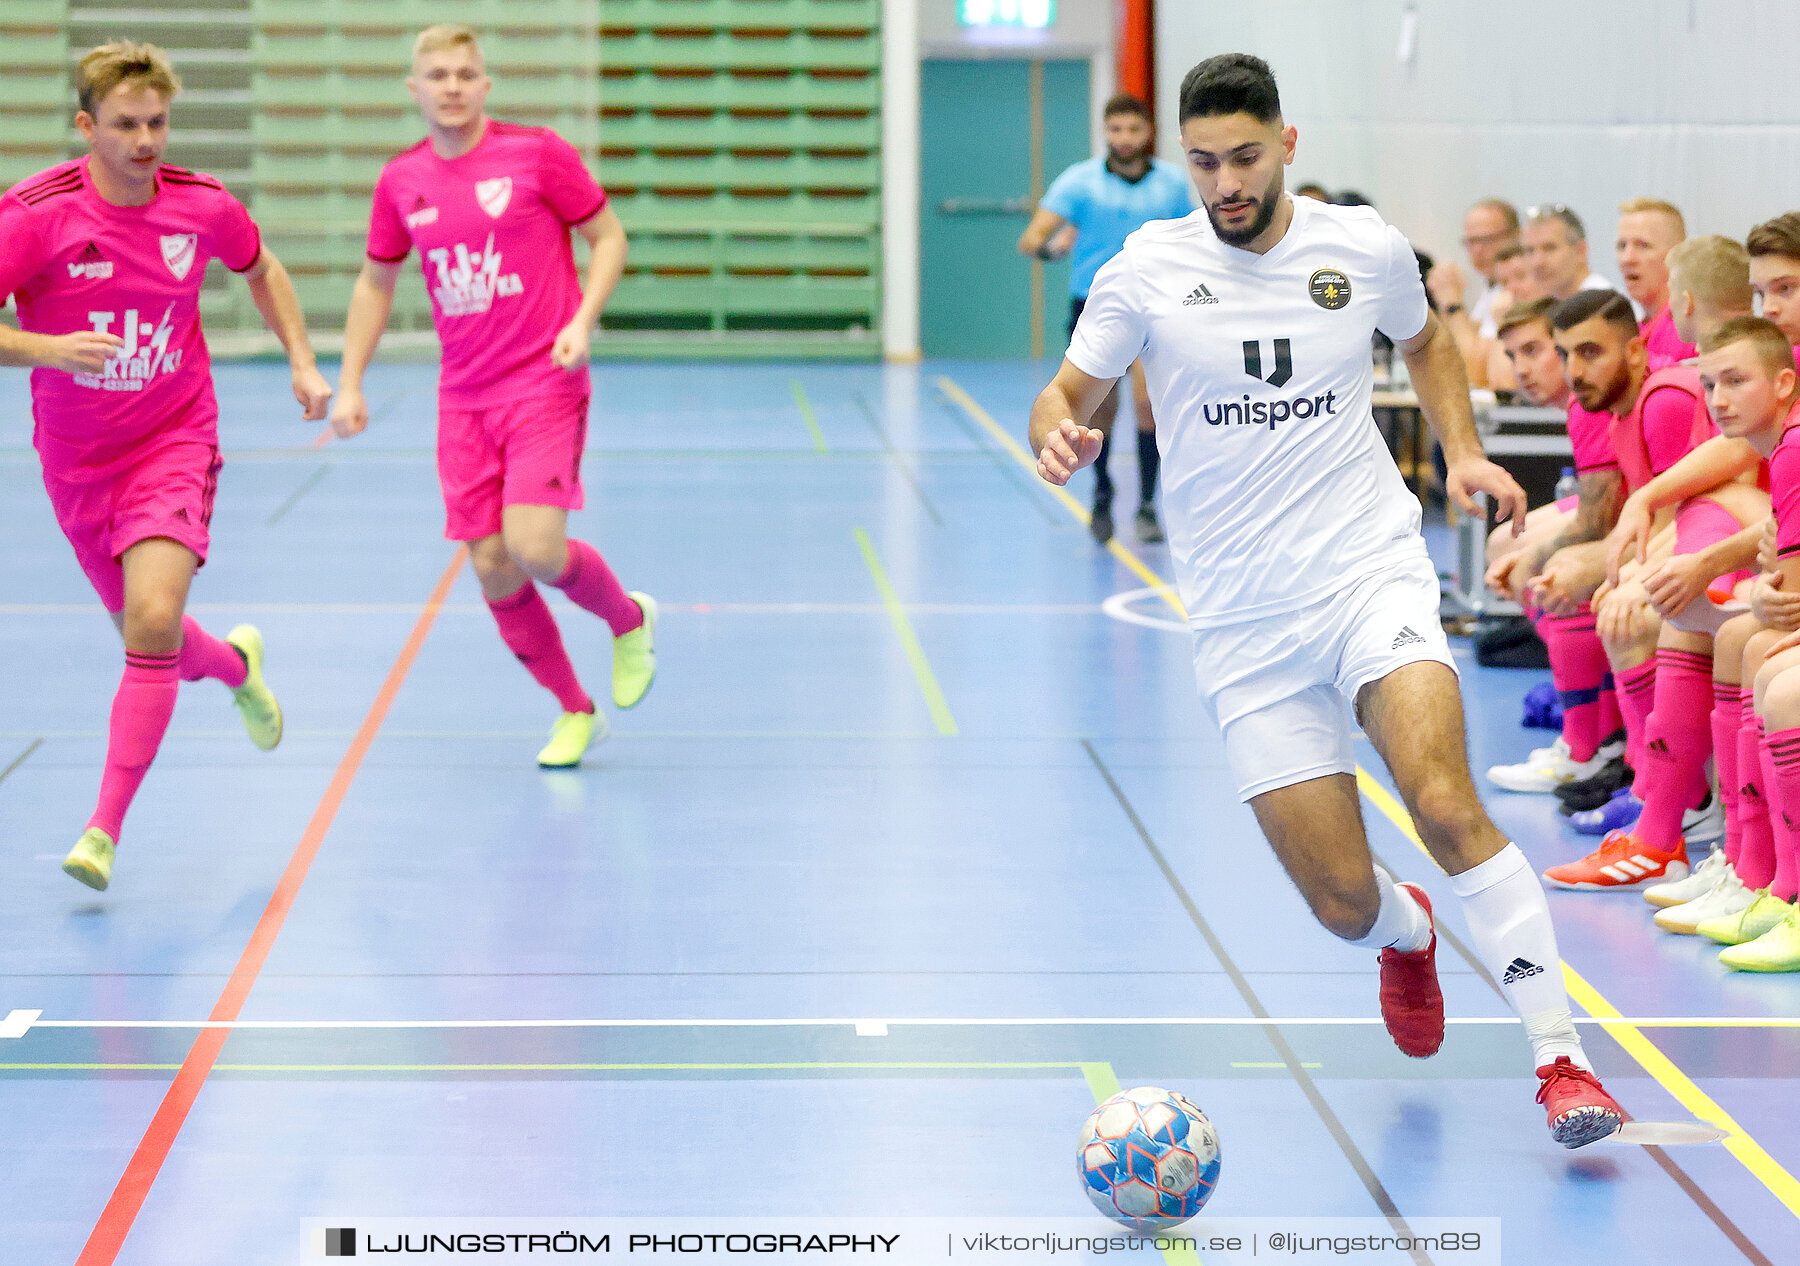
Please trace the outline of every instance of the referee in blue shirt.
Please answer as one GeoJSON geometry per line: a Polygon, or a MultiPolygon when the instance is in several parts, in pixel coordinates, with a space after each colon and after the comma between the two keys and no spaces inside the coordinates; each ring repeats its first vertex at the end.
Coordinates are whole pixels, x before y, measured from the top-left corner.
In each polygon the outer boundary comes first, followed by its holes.
{"type": "MultiPolygon", "coordinates": [[[[1076,234],[1071,254],[1071,337],[1098,269],[1121,250],[1126,237],[1149,220],[1182,218],[1195,209],[1191,187],[1181,166],[1153,158],[1154,132],[1148,105],[1133,96],[1122,94],[1109,99],[1104,110],[1107,154],[1071,165],[1051,186],[1017,244],[1022,255],[1057,258],[1066,226],[1076,234]]],[[[1159,460],[1153,415],[1140,363],[1131,368],[1136,407],[1140,502],[1136,517],[1137,536],[1146,543],[1164,540],[1154,507],[1159,460]]],[[[1119,405],[1116,385],[1090,422],[1107,435],[1097,462],[1091,532],[1103,544],[1113,536],[1112,503],[1115,489],[1108,471],[1111,429],[1119,405]]]]}

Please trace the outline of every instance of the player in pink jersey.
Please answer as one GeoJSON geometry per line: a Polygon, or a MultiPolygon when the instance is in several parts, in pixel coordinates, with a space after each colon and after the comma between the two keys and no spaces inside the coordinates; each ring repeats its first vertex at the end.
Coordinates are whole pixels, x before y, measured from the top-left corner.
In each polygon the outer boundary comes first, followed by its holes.
{"type": "MultiPolygon", "coordinates": [[[[1659,913],[1657,922],[1692,924],[1670,930],[1691,931],[1728,947],[1719,957],[1725,967],[1758,972],[1800,972],[1800,915],[1794,903],[1800,891],[1800,635],[1788,630],[1766,648],[1767,658],[1751,674],[1756,759],[1773,831],[1765,838],[1746,837],[1733,866],[1705,897],[1659,913]]],[[[1701,343],[1700,368],[1711,408],[1724,434],[1747,441],[1768,463],[1777,526],[1773,552],[1756,590],[1800,590],[1800,402],[1793,350],[1785,333],[1769,320],[1749,317],[1734,320],[1707,335],[1701,343]]]]}
{"type": "Polygon", "coordinates": [[[1641,197],[1622,202],[1615,246],[1617,263],[1627,292],[1644,314],[1642,322],[1648,365],[1651,372],[1693,357],[1693,345],[1679,337],[1669,308],[1670,292],[1666,255],[1686,237],[1683,216],[1674,205],[1659,199],[1641,197]]]}
{"type": "Polygon", "coordinates": [[[264,647],[258,630],[243,624],[219,640],[183,613],[192,577],[205,560],[219,459],[216,404],[197,302],[203,275],[214,257],[245,277],[262,316],[288,349],[295,395],[308,419],[324,418],[331,391],[315,366],[293,285],[243,208],[216,179],[162,163],[178,78],[155,46],[121,42],[94,49],[80,62],[78,125],[90,153],[18,183],[0,202],[0,296],[15,296],[22,330],[0,329],[0,364],[32,366],[34,437],[55,514],[84,571],[125,639],[125,669],[112,708],[107,756],[96,811],[62,868],[90,888],[107,888],[123,818],[161,744],[182,680],[217,679],[229,687],[256,746],[271,749],[281,738],[281,711],[260,673],[264,647]]]}
{"type": "Polygon", "coordinates": [[[577,605],[605,620],[613,635],[613,701],[624,709],[638,704],[654,678],[654,602],[646,594],[626,592],[595,548],[566,534],[568,512],[584,505],[580,474],[590,390],[588,356],[592,327],[622,273],[626,252],[624,230],[574,148],[549,129],[520,127],[488,119],[483,108],[491,83],[473,30],[445,24],[419,34],[409,83],[430,135],[386,164],[375,187],[366,261],[350,306],[334,428],[346,438],[365,429],[369,415],[360,382],[382,334],[402,261],[418,249],[442,346],[438,461],[450,539],[468,542],[474,567],[503,639],[537,681],[556,696],[563,711],[537,761],[545,767],[573,767],[606,724],[576,674],[537,582],[561,588],[577,605]],[[572,229],[593,247],[585,288],[577,277],[570,235],[572,229]]]}

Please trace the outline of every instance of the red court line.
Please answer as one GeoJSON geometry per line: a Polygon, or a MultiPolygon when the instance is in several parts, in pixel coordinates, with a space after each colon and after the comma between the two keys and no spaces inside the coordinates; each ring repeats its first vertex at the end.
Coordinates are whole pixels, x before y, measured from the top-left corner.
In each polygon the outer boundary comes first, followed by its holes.
{"type": "MultiPolygon", "coordinates": [[[[417,656],[468,554],[461,546],[440,579],[324,793],[209,1019],[236,1021],[344,799],[417,656]]],[[[204,1084],[230,1032],[228,1028],[203,1029],[189,1051],[86,1242],[75,1266],[112,1266],[198,1094],[204,1084]]]]}

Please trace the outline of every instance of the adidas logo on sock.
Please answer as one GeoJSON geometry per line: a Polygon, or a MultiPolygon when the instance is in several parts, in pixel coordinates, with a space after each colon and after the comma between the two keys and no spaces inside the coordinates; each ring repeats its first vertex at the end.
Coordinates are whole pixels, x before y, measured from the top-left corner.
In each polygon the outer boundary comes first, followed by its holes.
{"type": "Polygon", "coordinates": [[[1211,304],[1215,304],[1219,301],[1204,284],[1200,284],[1184,299],[1183,306],[1189,306],[1211,304]]]}
{"type": "Polygon", "coordinates": [[[1651,740],[1647,746],[1647,750],[1659,753],[1666,756],[1670,752],[1664,739],[1659,738],[1651,740]]]}
{"type": "Polygon", "coordinates": [[[1510,984],[1542,973],[1544,969],[1540,966],[1532,963],[1520,956],[1514,959],[1504,972],[1502,979],[1502,984],[1510,984]]]}
{"type": "Polygon", "coordinates": [[[1755,784],[1745,784],[1740,791],[1740,797],[1750,799],[1760,799],[1760,794],[1758,789],[1755,784]]]}
{"type": "Polygon", "coordinates": [[[1391,649],[1397,650],[1404,646],[1424,643],[1425,639],[1418,633],[1407,626],[1403,627],[1393,643],[1391,649]]]}

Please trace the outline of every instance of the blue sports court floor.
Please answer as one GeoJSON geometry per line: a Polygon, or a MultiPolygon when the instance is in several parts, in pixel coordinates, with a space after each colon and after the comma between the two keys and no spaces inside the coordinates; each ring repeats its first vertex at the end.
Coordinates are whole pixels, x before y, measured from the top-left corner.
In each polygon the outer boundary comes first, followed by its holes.
{"type": "MultiPolygon", "coordinates": [[[[814,1214],[1089,1216],[1073,1171],[1075,1129],[1113,1084],[1181,1088],[1218,1122],[1226,1163],[1209,1216],[1498,1216],[1510,1264],[1800,1262],[1800,979],[1731,977],[1695,940],[1657,934],[1639,897],[1553,894],[1570,980],[1587,1015],[1644,1021],[1583,1028],[1610,1088],[1636,1117],[1730,1124],[1727,1145],[1562,1151],[1547,1139],[1522,1033],[1458,943],[1442,955],[1453,1029],[1437,1059],[1405,1060],[1378,1025],[1373,955],[1344,948],[1313,923],[1230,791],[1194,697],[1187,640],[1149,584],[1169,569],[1161,548],[1102,550],[1011,448],[1046,366],[943,363],[920,366],[599,366],[581,534],[662,603],[659,683],[578,772],[541,773],[531,761],[555,709],[504,650],[442,527],[433,461],[433,368],[389,365],[370,374],[375,426],[361,439],[316,448],[276,365],[219,368],[228,464],[193,611],[216,632],[247,619],[264,629],[289,730],[275,754],[254,751],[217,685],[190,686],[127,826],[111,891],[90,894],[57,868],[91,808],[120,651],[39,490],[23,373],[0,376],[0,536],[8,545],[0,647],[0,1242],[16,1264],[288,1261],[301,1218],[349,1210],[374,1215],[814,1214]]],[[[1466,676],[1478,769],[1547,741],[1517,726],[1517,698],[1543,675],[1477,671],[1466,676]]],[[[1462,928],[1447,886],[1396,820],[1367,745],[1370,835],[1391,870],[1427,884],[1452,932],[1462,928]]],[[[1496,816],[1540,866],[1583,852],[1541,799],[1494,796],[1496,816]]],[[[568,642],[597,695],[606,689],[606,636],[557,596],[568,642]]]]}

